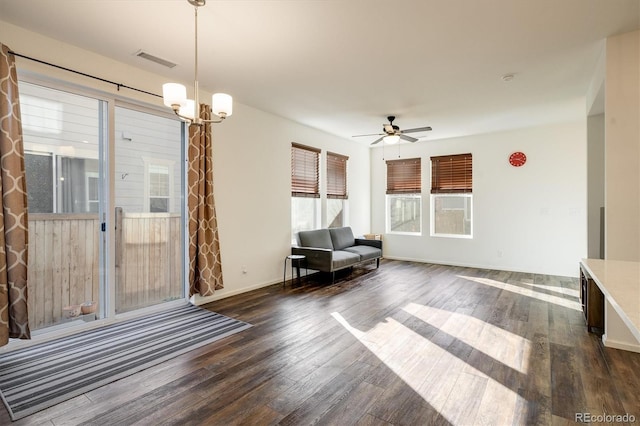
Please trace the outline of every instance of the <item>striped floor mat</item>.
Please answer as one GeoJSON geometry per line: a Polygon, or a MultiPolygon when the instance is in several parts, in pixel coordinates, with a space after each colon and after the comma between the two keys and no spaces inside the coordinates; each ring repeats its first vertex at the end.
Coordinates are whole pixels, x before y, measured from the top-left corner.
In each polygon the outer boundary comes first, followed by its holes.
{"type": "Polygon", "coordinates": [[[189,304],[172,310],[105,326],[0,355],[0,394],[14,421],[36,412],[194,349],[251,327],[249,324],[189,304]]]}

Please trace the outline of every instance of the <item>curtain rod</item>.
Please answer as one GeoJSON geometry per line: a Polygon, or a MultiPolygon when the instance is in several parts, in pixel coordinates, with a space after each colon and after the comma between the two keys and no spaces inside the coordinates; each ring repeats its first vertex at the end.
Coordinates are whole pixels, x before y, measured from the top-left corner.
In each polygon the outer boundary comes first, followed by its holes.
{"type": "Polygon", "coordinates": [[[9,50],[9,54],[46,65],[77,74],[111,84],[116,86],[118,91],[122,88],[124,88],[157,97],[162,98],[162,96],[160,95],[143,90],[123,84],[112,81],[106,79],[82,72],[58,65],[54,64],[31,57],[17,53],[13,51],[9,50]]]}

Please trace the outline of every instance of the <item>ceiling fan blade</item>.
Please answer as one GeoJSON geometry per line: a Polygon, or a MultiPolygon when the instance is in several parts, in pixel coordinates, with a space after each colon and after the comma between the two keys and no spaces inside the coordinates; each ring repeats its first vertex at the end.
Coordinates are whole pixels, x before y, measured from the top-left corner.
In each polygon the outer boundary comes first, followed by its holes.
{"type": "Polygon", "coordinates": [[[374,145],[378,143],[383,140],[384,136],[383,136],[371,143],[371,145],[374,145]]]}
{"type": "Polygon", "coordinates": [[[408,129],[401,131],[404,133],[410,133],[427,131],[431,131],[433,129],[429,126],[425,127],[422,127],[418,128],[408,129]]]}
{"type": "Polygon", "coordinates": [[[406,140],[410,142],[414,142],[418,141],[418,139],[413,137],[408,136],[403,134],[399,134],[399,137],[404,140],[406,140]]]}
{"type": "Polygon", "coordinates": [[[380,133],[376,133],[374,134],[367,134],[355,135],[351,137],[355,137],[372,136],[379,136],[384,135],[380,133]]]}
{"type": "Polygon", "coordinates": [[[383,124],[383,130],[388,134],[393,134],[394,130],[393,125],[389,124],[383,124]]]}

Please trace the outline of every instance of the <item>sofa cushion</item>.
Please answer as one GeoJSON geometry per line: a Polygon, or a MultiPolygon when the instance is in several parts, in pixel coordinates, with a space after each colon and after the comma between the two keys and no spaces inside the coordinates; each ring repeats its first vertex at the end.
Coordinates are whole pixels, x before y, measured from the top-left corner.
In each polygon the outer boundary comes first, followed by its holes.
{"type": "Polygon", "coordinates": [[[360,256],[356,253],[349,252],[347,251],[337,250],[333,252],[332,269],[335,270],[341,269],[345,267],[350,266],[360,261],[360,256]]]}
{"type": "Polygon", "coordinates": [[[331,238],[333,244],[334,250],[342,250],[348,247],[355,245],[355,240],[354,236],[350,227],[341,227],[337,228],[329,228],[329,231],[331,238]]]}
{"type": "Polygon", "coordinates": [[[310,247],[330,249],[333,250],[334,248],[329,231],[328,229],[319,229],[317,230],[303,231],[299,231],[298,235],[301,247],[310,247]]]}
{"type": "Polygon", "coordinates": [[[354,253],[359,255],[362,261],[376,258],[381,257],[382,253],[380,249],[374,247],[363,245],[356,245],[356,246],[345,248],[344,250],[349,252],[354,253]]]}

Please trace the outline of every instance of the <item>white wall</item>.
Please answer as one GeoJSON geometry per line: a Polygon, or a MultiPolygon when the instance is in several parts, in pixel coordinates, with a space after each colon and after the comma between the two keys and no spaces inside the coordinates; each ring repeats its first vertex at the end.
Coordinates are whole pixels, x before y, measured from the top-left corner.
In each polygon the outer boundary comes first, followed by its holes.
{"type": "MultiPolygon", "coordinates": [[[[603,152],[604,170],[600,170],[598,165],[592,169],[593,161],[589,159],[589,193],[591,198],[594,187],[604,192],[605,220],[605,260],[640,261],[640,30],[608,38],[602,66],[598,66],[594,73],[592,86],[594,94],[598,86],[604,87],[604,114],[602,118],[604,129],[599,128],[603,125],[589,117],[589,154],[593,152],[591,133],[604,133],[604,146],[596,149],[603,152]],[[602,181],[596,182],[599,177],[602,181]]],[[[629,350],[638,351],[638,346],[628,327],[607,301],[605,310],[607,331],[603,339],[605,345],[629,350]]],[[[591,258],[591,241],[589,254],[591,258]]]]}
{"type": "Polygon", "coordinates": [[[601,208],[604,207],[604,187],[605,180],[604,165],[605,161],[604,156],[604,132],[605,118],[604,114],[599,114],[588,116],[588,152],[587,156],[588,180],[588,258],[604,258],[603,248],[604,244],[602,232],[602,213],[601,208]]]}
{"type": "Polygon", "coordinates": [[[606,39],[605,118],[605,258],[615,260],[640,261],[640,81],[640,31],[635,31],[606,39]]]}
{"type": "MultiPolygon", "coordinates": [[[[460,138],[401,145],[401,156],[405,158],[422,157],[423,219],[423,236],[385,234],[385,257],[419,261],[577,277],[579,260],[587,253],[586,216],[586,118],[575,122],[460,138]],[[473,153],[473,239],[429,237],[430,156],[467,153],[473,153]],[[515,151],[523,151],[527,156],[527,163],[518,169],[509,165],[508,156],[515,151]]],[[[373,151],[371,159],[372,183],[372,231],[378,233],[385,232],[385,192],[386,166],[382,156],[382,149],[378,148],[373,151]]],[[[385,148],[386,159],[397,158],[397,147],[385,148]]]]}
{"type": "MultiPolygon", "coordinates": [[[[349,222],[357,234],[370,232],[370,215],[369,156],[368,147],[348,141],[236,102],[233,115],[222,124],[214,126],[214,180],[225,288],[215,293],[215,299],[281,281],[285,256],[290,253],[290,142],[296,142],[349,156],[348,168],[349,222]],[[247,272],[242,272],[243,265],[247,272]]],[[[0,41],[19,53],[115,81],[154,93],[161,93],[161,87],[168,79],[134,68],[0,21],[0,41]]],[[[164,108],[160,99],[124,89],[119,92],[114,86],[18,58],[19,72],[29,71],[70,83],[164,108]]],[[[201,99],[207,99],[211,94],[201,93],[201,99]]]]}

